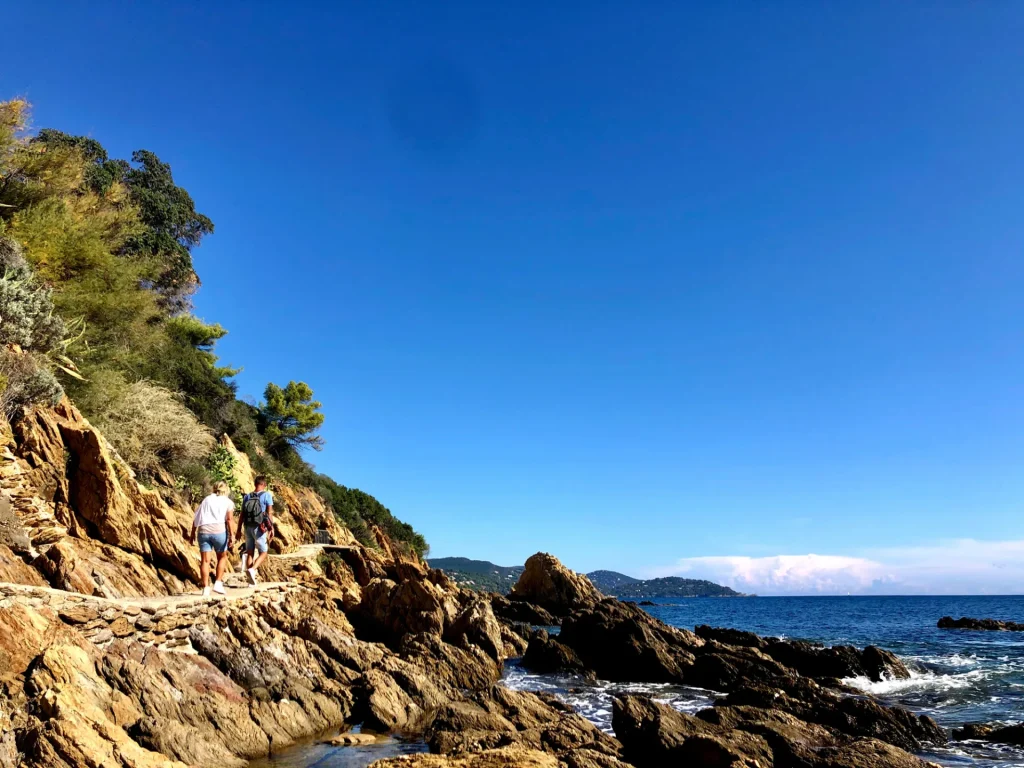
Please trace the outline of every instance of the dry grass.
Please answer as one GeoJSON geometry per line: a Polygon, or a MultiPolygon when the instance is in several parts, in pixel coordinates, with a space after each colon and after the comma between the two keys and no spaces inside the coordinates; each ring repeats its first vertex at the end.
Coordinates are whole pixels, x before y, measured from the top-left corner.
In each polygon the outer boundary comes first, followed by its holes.
{"type": "Polygon", "coordinates": [[[186,464],[201,462],[213,449],[215,442],[213,435],[171,391],[147,381],[140,381],[128,385],[97,414],[93,415],[93,421],[126,461],[140,472],[152,475],[162,468],[171,471],[186,464]]]}

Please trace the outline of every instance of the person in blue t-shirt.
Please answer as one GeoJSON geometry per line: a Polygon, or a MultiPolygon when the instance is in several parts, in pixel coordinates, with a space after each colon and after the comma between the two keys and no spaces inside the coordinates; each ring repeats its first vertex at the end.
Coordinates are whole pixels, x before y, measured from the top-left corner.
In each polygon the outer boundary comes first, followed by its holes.
{"type": "Polygon", "coordinates": [[[256,476],[255,481],[255,490],[243,497],[242,508],[238,523],[237,538],[241,539],[244,529],[245,541],[245,552],[243,556],[243,568],[251,584],[255,585],[257,581],[258,567],[267,556],[268,546],[274,537],[273,518],[273,495],[267,488],[267,479],[263,476],[256,476]]]}

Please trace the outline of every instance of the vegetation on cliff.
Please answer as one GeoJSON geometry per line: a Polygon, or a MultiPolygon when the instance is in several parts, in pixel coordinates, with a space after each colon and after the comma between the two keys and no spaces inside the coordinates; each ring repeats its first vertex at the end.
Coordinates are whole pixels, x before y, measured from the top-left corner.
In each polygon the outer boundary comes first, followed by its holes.
{"type": "Polygon", "coordinates": [[[0,103],[0,409],[11,419],[27,404],[58,401],[65,391],[145,480],[175,476],[182,491],[200,493],[218,471],[213,435],[226,434],[247,453],[256,471],[316,489],[363,543],[375,543],[367,524],[379,525],[392,539],[420,554],[426,552],[426,540],[372,497],[315,472],[300,451],[322,448],[320,405],[305,382],[268,383],[262,404],[254,405],[239,400],[232,379],[240,370],[221,363],[214,349],[227,330],[191,314],[191,298],[200,284],[192,253],[215,228],[184,188],[175,184],[170,166],[149,150],[135,151],[130,161],[110,157],[99,141],[50,129],[28,132],[28,103],[16,100],[0,103]]]}

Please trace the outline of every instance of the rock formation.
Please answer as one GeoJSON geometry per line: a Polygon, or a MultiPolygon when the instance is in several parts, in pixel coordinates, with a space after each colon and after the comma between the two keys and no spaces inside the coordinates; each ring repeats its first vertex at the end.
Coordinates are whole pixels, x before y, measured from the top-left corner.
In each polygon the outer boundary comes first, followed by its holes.
{"type": "Polygon", "coordinates": [[[601,600],[603,596],[584,575],[573,572],[564,566],[554,557],[546,553],[537,553],[526,561],[524,570],[509,596],[510,601],[520,601],[534,604],[559,617],[564,616],[579,608],[585,607],[601,600]]]}
{"type": "Polygon", "coordinates": [[[941,629],[958,629],[1000,631],[1024,631],[1024,624],[1011,621],[1005,621],[990,619],[979,619],[964,617],[956,619],[946,615],[938,620],[937,627],[941,629]]]}

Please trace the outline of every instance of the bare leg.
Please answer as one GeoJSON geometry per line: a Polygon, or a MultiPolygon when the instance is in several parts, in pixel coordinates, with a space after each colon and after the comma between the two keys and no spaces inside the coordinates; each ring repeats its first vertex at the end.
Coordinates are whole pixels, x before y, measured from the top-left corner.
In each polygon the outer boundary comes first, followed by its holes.
{"type": "Polygon", "coordinates": [[[257,555],[255,559],[252,563],[251,567],[258,570],[260,564],[265,560],[267,556],[267,552],[262,552],[257,555]]]}
{"type": "Polygon", "coordinates": [[[206,588],[209,584],[210,565],[213,553],[211,552],[201,552],[201,573],[200,588],[206,588]]]}
{"type": "Polygon", "coordinates": [[[227,552],[217,553],[216,577],[216,581],[222,582],[227,563],[227,552]]]}

